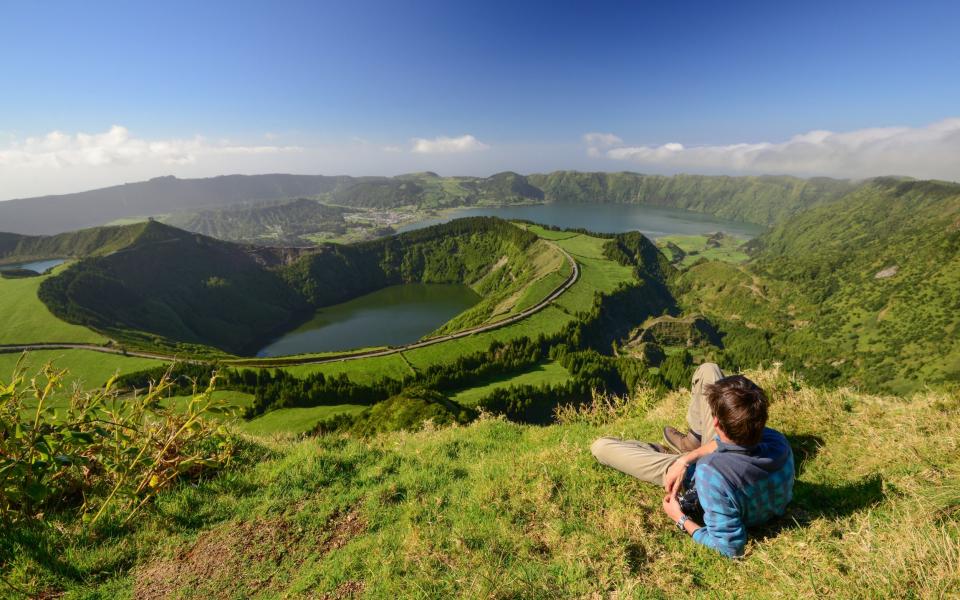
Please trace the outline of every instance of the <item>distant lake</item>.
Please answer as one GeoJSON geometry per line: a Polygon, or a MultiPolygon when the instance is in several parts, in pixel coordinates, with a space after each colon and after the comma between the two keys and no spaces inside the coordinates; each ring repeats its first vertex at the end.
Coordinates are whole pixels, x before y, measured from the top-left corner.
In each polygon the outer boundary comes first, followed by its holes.
{"type": "Polygon", "coordinates": [[[0,266],[0,271],[5,270],[23,269],[33,271],[41,274],[52,268],[64,263],[67,259],[53,259],[51,260],[46,260],[22,263],[18,264],[0,266]]]}
{"type": "Polygon", "coordinates": [[[483,207],[459,209],[440,216],[397,228],[398,232],[410,231],[460,218],[474,216],[494,216],[509,220],[522,219],[563,228],[581,228],[602,233],[620,233],[630,231],[638,231],[653,239],[669,235],[696,235],[720,231],[737,237],[752,238],[763,232],[765,228],[754,224],[717,218],[711,215],[684,210],[636,204],[572,204],[550,203],[535,205],[483,207]]]}
{"type": "Polygon", "coordinates": [[[320,309],[309,322],[273,341],[257,353],[261,358],[294,354],[333,351],[375,346],[395,346],[414,342],[480,301],[480,296],[465,285],[453,284],[407,284],[388,287],[340,304],[320,309]]]}

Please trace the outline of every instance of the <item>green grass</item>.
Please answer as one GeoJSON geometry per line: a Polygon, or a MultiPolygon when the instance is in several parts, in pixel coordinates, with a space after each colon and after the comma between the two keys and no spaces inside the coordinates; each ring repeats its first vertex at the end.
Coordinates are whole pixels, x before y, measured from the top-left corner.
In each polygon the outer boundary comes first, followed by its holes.
{"type": "MultiPolygon", "coordinates": [[[[581,271],[579,281],[557,300],[557,304],[572,313],[591,310],[595,293],[610,293],[623,283],[635,281],[635,277],[631,268],[607,259],[603,254],[603,247],[609,240],[582,235],[557,240],[556,243],[569,252],[580,265],[581,271]]],[[[530,229],[539,235],[541,231],[537,228],[530,229]]]]}
{"type": "Polygon", "coordinates": [[[569,372],[557,362],[549,361],[538,365],[534,368],[519,374],[501,376],[493,378],[484,384],[458,391],[450,396],[451,399],[465,406],[474,406],[483,398],[488,395],[496,389],[513,386],[526,385],[537,386],[545,384],[553,385],[562,384],[571,378],[569,372]]]}
{"type": "MultiPolygon", "coordinates": [[[[253,395],[242,392],[227,390],[215,390],[212,394],[215,399],[220,403],[240,409],[249,407],[252,403],[253,399],[253,395]]],[[[192,398],[192,396],[172,396],[164,400],[164,405],[168,407],[181,409],[185,408],[192,398]]]]}
{"type": "Polygon", "coordinates": [[[367,407],[360,405],[343,404],[341,405],[321,406],[305,408],[284,408],[268,412],[261,416],[249,421],[241,422],[238,426],[241,431],[258,436],[267,436],[280,433],[285,434],[299,434],[309,431],[320,421],[339,414],[353,414],[363,410],[367,407]]]}
{"type": "Polygon", "coordinates": [[[589,452],[590,441],[604,434],[658,440],[664,424],[682,425],[688,396],[679,392],[658,400],[645,393],[621,406],[601,404],[552,426],[526,426],[488,418],[468,426],[381,435],[368,439],[335,436],[298,440],[273,440],[246,449],[239,463],[218,477],[161,494],[155,504],[125,529],[109,528],[98,535],[78,536],[71,521],[47,514],[41,524],[10,530],[13,551],[4,567],[5,578],[36,596],[63,592],[63,598],[121,598],[168,592],[176,597],[314,598],[358,596],[368,598],[664,598],[687,597],[754,598],[821,598],[949,597],[960,585],[960,524],[960,438],[953,434],[960,408],[956,396],[926,394],[904,399],[793,386],[782,373],[751,374],[772,394],[771,425],[787,433],[799,462],[794,501],[783,519],[752,533],[744,560],[731,561],[681,535],[660,510],[662,491],[597,464],[589,452]]]}
{"type": "Polygon", "coordinates": [[[326,376],[336,376],[344,373],[348,375],[351,381],[359,383],[370,383],[383,377],[399,379],[413,373],[399,354],[329,363],[283,367],[283,370],[299,377],[314,373],[321,372],[326,376]]]}
{"type": "Polygon", "coordinates": [[[657,238],[657,244],[666,255],[672,258],[672,254],[666,247],[666,243],[673,243],[686,254],[678,266],[682,268],[688,267],[702,258],[718,261],[734,263],[741,263],[749,260],[749,255],[742,250],[742,246],[745,240],[727,235],[722,238],[717,247],[707,247],[708,236],[702,235],[675,235],[657,238]]]}
{"type": "MultiPolygon", "coordinates": [[[[108,341],[106,337],[88,328],[67,323],[54,316],[37,296],[37,290],[41,282],[51,275],[17,279],[8,279],[0,278],[0,344],[22,344],[60,342],[102,344],[108,341]]],[[[66,267],[60,266],[55,270],[59,271],[66,267]]]]}
{"type": "MultiPolygon", "coordinates": [[[[69,396],[73,385],[79,385],[84,391],[100,387],[112,376],[116,373],[122,374],[155,367],[167,363],[157,360],[109,354],[87,350],[41,350],[27,352],[22,364],[28,377],[38,372],[45,364],[50,363],[56,368],[69,370],[64,387],[54,395],[54,405],[65,402],[69,396]]],[[[8,380],[21,356],[21,353],[0,353],[0,380],[8,380]]]]}
{"type": "Polygon", "coordinates": [[[444,364],[454,361],[461,355],[484,351],[496,340],[505,341],[525,336],[534,338],[541,334],[551,334],[559,331],[572,317],[551,305],[529,317],[499,329],[404,352],[404,356],[416,368],[421,369],[434,364],[444,364]]]}

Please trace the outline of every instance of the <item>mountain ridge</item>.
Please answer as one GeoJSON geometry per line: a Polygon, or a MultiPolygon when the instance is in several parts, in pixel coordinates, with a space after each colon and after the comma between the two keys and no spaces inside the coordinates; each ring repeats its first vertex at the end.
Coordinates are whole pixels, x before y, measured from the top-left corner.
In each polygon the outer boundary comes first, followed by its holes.
{"type": "Polygon", "coordinates": [[[523,175],[508,171],[485,177],[440,177],[431,172],[406,174],[394,177],[367,177],[275,174],[259,175],[227,175],[198,179],[184,179],[168,176],[76,193],[0,201],[0,230],[28,234],[50,234],[102,225],[118,220],[222,208],[240,204],[310,197],[351,207],[382,208],[410,205],[426,208],[474,205],[480,203],[508,204],[518,202],[629,202],[675,207],[769,225],[818,203],[832,201],[861,185],[857,182],[824,178],[803,179],[789,176],[753,176],[647,175],[629,172],[598,172],[556,171],[551,173],[523,175]]]}

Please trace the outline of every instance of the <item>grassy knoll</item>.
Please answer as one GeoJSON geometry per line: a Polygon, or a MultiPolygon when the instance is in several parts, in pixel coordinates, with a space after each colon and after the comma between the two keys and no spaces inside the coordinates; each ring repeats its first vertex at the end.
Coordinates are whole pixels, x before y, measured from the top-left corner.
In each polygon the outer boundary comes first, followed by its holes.
{"type": "MultiPolygon", "coordinates": [[[[68,342],[101,344],[107,341],[106,337],[85,327],[68,323],[54,316],[46,306],[37,298],[37,291],[41,283],[52,275],[15,279],[0,278],[0,344],[22,344],[52,342],[68,342]]],[[[65,268],[61,266],[55,270],[59,271],[65,268]]]]}
{"type": "Polygon", "coordinates": [[[924,393],[907,399],[810,388],[774,371],[750,374],[772,393],[771,424],[788,435],[798,460],[798,481],[787,517],[752,533],[744,560],[735,562],[694,544],[661,514],[662,491],[598,465],[589,453],[589,443],[601,434],[657,439],[664,424],[682,424],[688,395],[683,391],[657,399],[644,392],[624,404],[601,405],[544,428],[485,418],[468,426],[381,435],[366,439],[339,436],[265,442],[247,449],[238,464],[220,476],[161,494],[152,508],[130,525],[81,538],[72,534],[76,525],[47,514],[45,526],[21,527],[7,541],[6,578],[33,594],[63,593],[64,598],[107,598],[170,594],[180,597],[425,597],[565,597],[673,598],[678,597],[946,597],[960,587],[960,524],[960,440],[952,432],[960,411],[957,396],[924,393]]]}
{"type": "Polygon", "coordinates": [[[494,378],[483,384],[459,391],[451,395],[450,399],[466,406],[472,406],[496,389],[513,386],[526,385],[537,386],[545,384],[556,385],[566,382],[571,378],[569,372],[557,362],[548,361],[522,373],[501,376],[494,378]]]}
{"type": "Polygon", "coordinates": [[[280,433],[289,434],[299,434],[309,431],[320,421],[341,414],[354,414],[368,408],[360,405],[342,404],[344,405],[321,406],[305,408],[284,408],[271,411],[250,421],[241,422],[238,426],[241,431],[255,435],[262,436],[280,433]]]}

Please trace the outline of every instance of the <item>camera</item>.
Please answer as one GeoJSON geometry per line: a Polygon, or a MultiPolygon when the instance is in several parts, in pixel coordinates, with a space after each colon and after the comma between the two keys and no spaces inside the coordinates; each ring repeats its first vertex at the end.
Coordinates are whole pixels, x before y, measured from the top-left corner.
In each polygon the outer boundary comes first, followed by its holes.
{"type": "Polygon", "coordinates": [[[682,512],[691,520],[699,524],[703,524],[704,511],[700,503],[696,488],[691,487],[678,496],[678,502],[682,512]]]}

